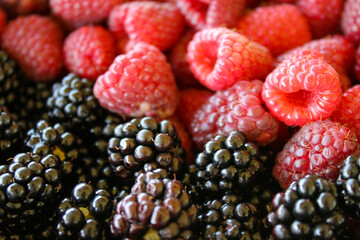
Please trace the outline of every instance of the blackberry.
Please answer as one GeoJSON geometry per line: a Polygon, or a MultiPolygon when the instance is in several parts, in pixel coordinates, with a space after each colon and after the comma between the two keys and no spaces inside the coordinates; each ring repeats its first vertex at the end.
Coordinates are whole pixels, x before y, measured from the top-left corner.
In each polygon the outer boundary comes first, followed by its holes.
{"type": "Polygon", "coordinates": [[[63,190],[62,177],[60,169],[60,160],[56,155],[50,154],[42,156],[30,153],[20,153],[15,155],[10,164],[0,166],[0,226],[2,226],[10,233],[19,233],[33,232],[41,227],[41,219],[50,214],[56,203],[58,201],[63,190]]]}
{"type": "Polygon", "coordinates": [[[196,183],[200,188],[203,193],[201,195],[205,196],[209,193],[219,196],[227,192],[231,192],[235,193],[240,191],[243,195],[255,182],[258,173],[262,171],[262,165],[259,160],[259,148],[253,143],[247,142],[244,134],[239,131],[233,131],[228,136],[218,135],[204,145],[203,152],[198,154],[195,160],[195,164],[197,168],[196,174],[196,183]]]}
{"type": "Polygon", "coordinates": [[[64,175],[68,176],[72,173],[76,166],[78,157],[79,156],[78,141],[72,133],[66,131],[62,125],[58,123],[53,125],[43,119],[37,122],[36,128],[31,129],[27,132],[27,136],[25,140],[26,145],[32,153],[42,155],[50,154],[51,153],[56,155],[60,158],[61,162],[61,168],[64,175]]]}
{"type": "Polygon", "coordinates": [[[62,81],[53,85],[52,95],[47,99],[46,103],[49,118],[52,123],[62,123],[65,128],[75,134],[81,134],[79,135],[87,134],[89,129],[96,123],[97,119],[103,117],[103,110],[98,103],[92,91],[94,83],[84,78],[81,78],[74,74],[70,73],[62,79],[62,81]]]}
{"type": "Polygon", "coordinates": [[[114,137],[110,138],[108,145],[109,160],[116,174],[120,179],[132,182],[138,173],[141,172],[155,169],[159,167],[167,169],[170,172],[179,175],[182,173],[183,160],[185,156],[185,150],[182,148],[181,141],[174,126],[171,121],[165,120],[158,122],[153,117],[145,117],[141,119],[134,119],[126,123],[118,125],[114,130],[114,137]]]}
{"type": "Polygon", "coordinates": [[[71,197],[64,198],[61,202],[58,208],[58,222],[56,226],[58,239],[89,239],[93,240],[100,239],[109,239],[109,223],[106,223],[111,219],[113,207],[113,200],[109,192],[103,189],[98,189],[91,185],[86,183],[78,183],[73,189],[71,193],[71,197]]]}
{"type": "Polygon", "coordinates": [[[338,195],[335,183],[329,181],[315,175],[308,175],[294,182],[283,192],[277,193],[273,199],[272,204],[274,210],[267,216],[267,220],[272,230],[271,239],[283,240],[292,239],[301,239],[305,240],[309,239],[342,239],[345,229],[345,218],[344,213],[338,204],[337,199],[338,195]]]}
{"type": "Polygon", "coordinates": [[[123,198],[116,206],[116,211],[111,221],[111,232],[114,237],[125,239],[194,239],[194,234],[193,227],[196,222],[198,209],[192,202],[190,195],[178,180],[174,180],[168,177],[169,173],[163,169],[156,169],[149,172],[139,174],[133,187],[130,194],[123,198]]]}
{"type": "Polygon", "coordinates": [[[15,61],[10,58],[9,57],[3,50],[0,50],[0,106],[6,106],[11,109],[14,102],[16,102],[18,96],[18,92],[20,88],[21,84],[20,83],[20,79],[18,75],[19,70],[17,65],[15,61]]]}
{"type": "Polygon", "coordinates": [[[351,214],[352,217],[360,218],[360,162],[360,158],[356,156],[352,155],[347,157],[343,163],[342,167],[339,173],[339,176],[336,183],[338,188],[339,194],[339,202],[346,208],[347,212],[351,214]]]}
{"type": "Polygon", "coordinates": [[[14,155],[20,151],[21,147],[21,142],[23,137],[22,134],[22,129],[14,119],[12,115],[13,114],[10,114],[6,107],[4,107],[0,106],[0,155],[1,163],[4,164],[4,160],[5,161],[10,157],[14,155]]]}
{"type": "Polygon", "coordinates": [[[261,240],[262,238],[261,234],[262,224],[261,220],[258,217],[256,206],[254,204],[245,201],[237,195],[227,193],[220,199],[211,200],[205,203],[202,208],[199,216],[199,220],[202,224],[200,229],[202,239],[217,240],[227,239],[256,240],[261,240]]]}

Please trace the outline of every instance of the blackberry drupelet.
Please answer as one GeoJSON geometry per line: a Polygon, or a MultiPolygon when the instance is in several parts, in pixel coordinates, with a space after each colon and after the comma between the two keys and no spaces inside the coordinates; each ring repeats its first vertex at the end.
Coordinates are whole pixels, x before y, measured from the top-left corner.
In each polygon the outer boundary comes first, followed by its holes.
{"type": "Polygon", "coordinates": [[[254,184],[258,173],[262,171],[262,165],[259,160],[259,149],[256,144],[247,141],[245,135],[239,131],[233,131],[228,136],[218,135],[204,145],[203,152],[198,154],[195,160],[195,164],[197,168],[195,175],[197,184],[202,192],[201,195],[206,196],[209,192],[213,195],[221,196],[223,193],[228,192],[245,194],[248,189],[254,184]]]}
{"type": "Polygon", "coordinates": [[[46,104],[50,121],[54,123],[61,123],[69,131],[73,131],[74,134],[86,135],[90,131],[88,131],[96,122],[98,118],[103,118],[103,108],[98,104],[97,100],[94,96],[92,91],[94,83],[86,79],[78,77],[77,75],[70,73],[62,79],[62,81],[53,85],[52,95],[47,100],[46,104]]]}
{"type": "Polygon", "coordinates": [[[51,215],[60,196],[63,190],[62,175],[60,169],[60,160],[56,155],[50,154],[42,156],[30,153],[20,153],[15,155],[10,164],[0,166],[0,226],[7,230],[9,234],[13,233],[22,234],[34,232],[38,230],[42,224],[41,219],[51,215]]]}
{"type": "Polygon", "coordinates": [[[165,120],[157,122],[155,118],[149,117],[145,117],[141,119],[134,119],[127,123],[118,125],[114,131],[114,136],[109,140],[108,145],[109,160],[118,178],[132,182],[138,173],[155,169],[159,167],[165,169],[174,174],[181,175],[184,162],[185,153],[175,127],[171,121],[165,120]]]}
{"type": "Polygon", "coordinates": [[[116,206],[116,211],[111,221],[111,233],[118,239],[194,239],[194,233],[193,227],[196,222],[198,210],[196,205],[192,203],[191,197],[179,181],[169,178],[169,173],[164,169],[156,169],[149,172],[139,174],[131,190],[131,193],[118,202],[116,206]]]}
{"type": "Polygon", "coordinates": [[[13,156],[17,153],[19,153],[22,145],[23,132],[21,128],[7,109],[6,107],[0,106],[0,163],[5,164],[8,158],[13,156]]]}
{"type": "Polygon", "coordinates": [[[25,143],[29,150],[35,154],[44,155],[52,153],[58,156],[61,161],[61,167],[62,171],[65,176],[70,176],[75,168],[79,156],[78,141],[72,133],[65,131],[65,129],[62,125],[58,123],[53,125],[43,119],[37,122],[36,128],[31,129],[27,132],[27,136],[25,140],[25,143]]]}
{"type": "Polygon", "coordinates": [[[64,239],[73,240],[81,239],[88,240],[109,239],[110,230],[108,221],[110,221],[113,210],[113,200],[110,193],[103,189],[98,189],[91,185],[86,183],[78,183],[73,189],[71,193],[71,197],[64,198],[58,208],[58,222],[56,227],[57,231],[57,239],[64,239]]]}
{"type": "Polygon", "coordinates": [[[327,240],[342,239],[345,232],[345,216],[343,211],[339,206],[337,200],[338,195],[335,183],[329,181],[321,177],[314,175],[308,175],[291,184],[284,192],[277,193],[273,199],[272,204],[274,210],[267,216],[267,220],[272,230],[272,233],[269,239],[283,240],[298,239],[308,240],[315,239],[325,239],[327,240]]]}
{"type": "Polygon", "coordinates": [[[354,155],[351,155],[346,158],[339,173],[339,176],[336,183],[338,188],[339,194],[339,202],[346,208],[347,212],[353,217],[360,218],[360,158],[354,155]]]}

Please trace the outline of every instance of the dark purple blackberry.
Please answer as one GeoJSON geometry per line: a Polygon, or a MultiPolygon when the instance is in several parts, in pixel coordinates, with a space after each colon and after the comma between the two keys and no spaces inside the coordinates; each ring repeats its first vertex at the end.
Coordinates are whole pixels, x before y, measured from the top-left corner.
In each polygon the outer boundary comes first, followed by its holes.
{"type": "Polygon", "coordinates": [[[204,145],[203,152],[198,154],[195,160],[195,164],[197,168],[196,174],[196,184],[199,186],[203,196],[209,195],[208,193],[215,195],[221,195],[226,192],[231,192],[235,193],[241,191],[241,194],[245,194],[246,192],[254,183],[258,173],[262,171],[262,165],[259,160],[259,148],[253,143],[247,141],[245,135],[239,131],[233,131],[228,136],[218,135],[204,145]]]}
{"type": "Polygon", "coordinates": [[[194,239],[195,234],[193,228],[196,222],[198,210],[196,205],[192,203],[191,197],[179,181],[168,178],[169,174],[165,169],[156,169],[151,172],[142,173],[138,176],[130,194],[123,198],[116,206],[116,211],[111,221],[111,232],[115,238],[130,239],[194,239]]]}
{"type": "Polygon", "coordinates": [[[316,239],[342,239],[345,229],[345,216],[343,211],[339,206],[337,200],[338,195],[335,183],[327,181],[326,179],[313,175],[308,175],[294,182],[283,192],[277,193],[273,199],[272,203],[273,207],[273,211],[267,216],[267,220],[272,230],[270,239],[282,240],[299,239],[307,240],[316,239]]]}
{"type": "Polygon", "coordinates": [[[7,159],[20,151],[23,138],[22,131],[21,127],[18,124],[13,117],[9,112],[6,107],[0,106],[0,160],[1,164],[5,164],[7,159]]]}
{"type": "Polygon", "coordinates": [[[63,190],[62,177],[60,169],[60,160],[56,155],[50,154],[42,156],[30,153],[20,153],[15,156],[9,165],[4,165],[0,166],[0,226],[3,226],[9,233],[19,233],[33,232],[41,227],[41,219],[51,214],[63,190]]]}
{"type": "Polygon", "coordinates": [[[27,136],[25,140],[25,143],[29,150],[35,154],[38,154],[43,156],[51,153],[56,155],[60,158],[61,162],[61,168],[64,175],[70,175],[77,164],[77,160],[79,156],[78,141],[72,133],[65,131],[64,127],[60,124],[55,124],[53,125],[48,122],[44,120],[41,120],[37,123],[36,128],[31,129],[27,132],[27,136]]]}
{"type": "Polygon", "coordinates": [[[346,209],[349,214],[353,217],[360,218],[360,158],[356,156],[348,156],[343,163],[343,165],[339,173],[339,176],[336,183],[338,188],[339,194],[339,201],[346,209]]]}
{"type": "Polygon", "coordinates": [[[0,50],[0,106],[6,106],[11,109],[12,109],[12,105],[17,101],[18,96],[18,92],[20,88],[21,84],[20,83],[20,79],[18,75],[19,70],[15,61],[10,58],[9,57],[4,51],[0,50]]]}
{"type": "Polygon", "coordinates": [[[145,117],[141,119],[134,119],[127,123],[118,125],[114,131],[114,137],[111,138],[108,143],[108,148],[109,160],[116,174],[120,179],[132,182],[136,175],[140,172],[152,170],[160,167],[166,169],[170,172],[178,175],[182,173],[183,161],[185,155],[185,151],[181,145],[181,141],[174,126],[171,121],[165,120],[158,122],[153,117],[145,117]]]}
{"type": "Polygon", "coordinates": [[[256,206],[249,202],[244,201],[237,195],[227,193],[218,200],[211,200],[207,202],[202,206],[200,215],[199,216],[199,220],[201,224],[200,230],[202,239],[216,240],[237,239],[246,240],[244,239],[255,240],[261,240],[262,238],[261,234],[262,224],[261,220],[258,217],[256,206]]]}
{"type": "Polygon", "coordinates": [[[50,121],[54,123],[61,123],[68,130],[73,131],[74,134],[88,134],[89,130],[97,121],[97,119],[103,117],[103,110],[94,96],[92,91],[94,82],[88,80],[71,73],[64,77],[61,82],[53,85],[52,95],[47,99],[46,104],[50,121]]]}
{"type": "Polygon", "coordinates": [[[58,239],[82,239],[86,240],[109,239],[109,222],[111,218],[113,210],[113,200],[110,193],[103,189],[98,189],[89,184],[83,183],[78,183],[73,189],[70,198],[63,199],[58,208],[58,222],[56,226],[57,236],[58,239]]]}

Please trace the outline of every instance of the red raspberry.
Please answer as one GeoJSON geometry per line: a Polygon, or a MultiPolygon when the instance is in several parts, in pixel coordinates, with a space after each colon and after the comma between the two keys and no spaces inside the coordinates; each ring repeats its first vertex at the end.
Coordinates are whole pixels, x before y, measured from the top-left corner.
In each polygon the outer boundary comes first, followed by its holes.
{"type": "Polygon", "coordinates": [[[84,26],[71,33],[66,39],[64,44],[64,48],[65,63],[68,70],[80,76],[95,81],[98,76],[107,71],[116,56],[116,45],[112,34],[100,26],[84,26]]]}
{"type": "Polygon", "coordinates": [[[176,108],[178,101],[178,90],[170,66],[166,61],[166,57],[154,46],[144,43],[138,43],[132,50],[125,54],[117,56],[107,72],[100,76],[96,81],[94,88],[94,95],[99,101],[100,105],[107,109],[120,115],[126,115],[131,117],[154,116],[165,118],[172,115],[176,108]]]}
{"type": "Polygon", "coordinates": [[[356,58],[355,71],[356,77],[359,82],[360,80],[360,46],[359,46],[356,51],[356,58]]]}
{"type": "Polygon", "coordinates": [[[276,157],[276,163],[273,169],[273,174],[283,188],[287,188],[290,183],[303,177],[308,174],[315,174],[323,177],[329,180],[336,180],[342,163],[347,156],[358,152],[360,147],[355,135],[349,128],[331,120],[325,120],[309,123],[304,126],[296,133],[293,136],[288,143],[286,143],[283,149],[276,157]]]}
{"type": "Polygon", "coordinates": [[[0,7],[4,9],[7,14],[9,18],[13,18],[19,15],[40,14],[44,14],[48,13],[49,9],[49,0],[1,0],[0,3],[0,7]]]}
{"type": "Polygon", "coordinates": [[[311,121],[315,121],[329,117],[340,102],[342,91],[340,86],[339,77],[334,68],[324,61],[322,55],[311,50],[301,50],[295,52],[279,64],[277,68],[271,73],[267,77],[263,87],[262,97],[273,116],[277,117],[281,121],[288,125],[298,126],[302,126],[311,121]]]}
{"type": "Polygon", "coordinates": [[[339,105],[335,110],[331,116],[331,119],[338,122],[342,124],[346,124],[356,135],[359,140],[360,138],[360,111],[359,113],[360,105],[360,85],[356,85],[346,90],[348,91],[344,92],[339,105]]]}
{"type": "Polygon", "coordinates": [[[341,26],[341,28],[346,37],[350,39],[352,41],[357,44],[360,43],[360,2],[357,0],[346,0],[344,4],[344,9],[342,13],[341,26]]]}
{"type": "Polygon", "coordinates": [[[116,7],[111,12],[108,21],[109,30],[113,32],[118,40],[122,40],[128,37],[130,41],[137,42],[144,42],[149,43],[157,47],[162,51],[168,49],[174,45],[180,37],[182,32],[185,27],[185,20],[175,4],[167,3],[161,3],[149,1],[150,2],[129,2],[116,7]]]}
{"type": "Polygon", "coordinates": [[[323,55],[325,61],[331,65],[336,70],[339,75],[341,84],[343,91],[350,87],[351,82],[347,75],[350,74],[353,69],[354,64],[355,60],[355,48],[354,44],[343,36],[339,34],[340,35],[335,35],[326,37],[321,39],[311,41],[295,49],[289,51],[277,57],[276,62],[279,63],[290,55],[295,51],[310,49],[315,51],[323,55]]]}
{"type": "Polygon", "coordinates": [[[195,77],[191,71],[189,64],[186,59],[188,43],[193,39],[194,31],[188,30],[180,39],[171,50],[169,54],[169,61],[172,67],[173,72],[176,78],[177,83],[180,88],[200,87],[201,85],[199,81],[195,77]]]}
{"type": "Polygon", "coordinates": [[[190,129],[190,124],[194,117],[194,115],[199,108],[214,94],[213,92],[205,89],[197,89],[193,88],[193,89],[189,88],[189,89],[180,90],[179,95],[180,98],[178,106],[176,110],[176,114],[183,124],[185,125],[186,129],[190,129]]]}
{"type": "Polygon", "coordinates": [[[34,81],[53,81],[60,74],[63,68],[62,46],[63,38],[63,34],[61,29],[56,22],[50,18],[37,15],[32,15],[24,17],[19,17],[7,24],[1,37],[1,41],[2,47],[13,59],[17,61],[25,75],[34,81]]]}
{"type": "Polygon", "coordinates": [[[5,12],[0,8],[0,37],[2,33],[5,25],[7,16],[5,12]]]}
{"type": "Polygon", "coordinates": [[[311,31],[314,38],[318,38],[323,37],[327,35],[332,34],[339,32],[340,26],[340,21],[343,8],[343,0],[297,0],[296,5],[306,18],[310,26],[311,31]]]}
{"type": "Polygon", "coordinates": [[[296,7],[290,4],[279,4],[281,5],[265,6],[259,7],[249,13],[238,22],[237,27],[237,31],[250,39],[259,43],[267,47],[274,56],[276,56],[286,51],[301,45],[311,40],[311,34],[309,25],[306,19],[296,7]]]}
{"type": "Polygon", "coordinates": [[[211,0],[207,1],[199,0],[178,0],[177,5],[186,19],[189,25],[197,30],[202,30],[206,28],[221,27],[234,27],[244,11],[246,4],[246,0],[211,0]]]}
{"type": "Polygon", "coordinates": [[[245,80],[262,79],[271,71],[272,67],[273,59],[268,49],[257,43],[249,40],[240,34],[225,28],[212,28],[197,32],[188,47],[187,59],[190,65],[191,70],[199,81],[205,86],[213,90],[222,90],[232,86],[235,82],[245,80]]]}
{"type": "Polygon", "coordinates": [[[53,13],[57,16],[64,20],[66,24],[72,27],[78,27],[89,24],[99,23],[107,18],[111,11],[116,5],[121,4],[124,0],[50,0],[50,6],[53,13]]]}
{"type": "Polygon", "coordinates": [[[199,110],[195,114],[190,129],[194,141],[198,148],[202,148],[205,143],[217,134],[227,135],[234,130],[239,130],[245,133],[249,141],[256,142],[262,145],[265,145],[275,140],[278,133],[279,123],[277,119],[264,109],[261,94],[263,84],[260,80],[246,81],[247,80],[238,82],[231,87],[225,90],[217,92],[205,102],[199,110]]]}

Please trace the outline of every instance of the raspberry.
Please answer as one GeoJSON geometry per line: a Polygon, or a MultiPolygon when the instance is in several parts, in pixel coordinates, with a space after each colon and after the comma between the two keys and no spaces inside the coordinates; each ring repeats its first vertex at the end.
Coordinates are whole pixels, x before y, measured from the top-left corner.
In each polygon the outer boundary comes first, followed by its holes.
{"type": "Polygon", "coordinates": [[[139,43],[134,46],[134,49],[125,54],[117,56],[107,72],[100,76],[97,80],[94,87],[94,95],[99,101],[100,105],[107,109],[120,115],[126,115],[131,117],[152,116],[156,116],[164,118],[173,114],[176,108],[178,101],[178,90],[170,66],[166,61],[165,56],[155,47],[145,43],[139,43]]]}
{"type": "Polygon", "coordinates": [[[7,16],[5,12],[0,8],[0,37],[2,33],[5,26],[7,16]]]}
{"type": "Polygon", "coordinates": [[[50,0],[50,5],[52,12],[63,20],[71,27],[78,27],[89,24],[99,23],[107,18],[112,8],[119,4],[123,2],[122,0],[50,0]]]}
{"type": "Polygon", "coordinates": [[[346,124],[351,130],[353,130],[359,140],[360,138],[360,115],[358,110],[360,107],[360,85],[355,85],[349,89],[345,92],[344,92],[339,105],[335,110],[331,116],[331,119],[338,122],[342,124],[346,124]]]}
{"type": "Polygon", "coordinates": [[[261,44],[268,48],[273,55],[276,56],[286,51],[303,44],[311,40],[311,34],[309,25],[306,19],[294,5],[287,4],[259,7],[249,13],[238,22],[237,27],[238,32],[248,37],[248,38],[261,44]]]}
{"type": "Polygon", "coordinates": [[[190,89],[185,89],[180,91],[179,94],[179,104],[176,110],[176,114],[178,118],[179,118],[186,128],[186,129],[190,129],[190,125],[192,120],[193,120],[195,112],[215,93],[205,89],[194,89],[188,88],[190,89]]]}
{"type": "Polygon", "coordinates": [[[197,32],[188,46],[187,59],[190,65],[191,70],[199,81],[205,86],[213,90],[222,90],[232,86],[237,81],[245,80],[262,79],[271,71],[273,59],[269,51],[261,45],[248,39],[240,34],[225,28],[212,28],[197,32]]]}
{"type": "Polygon", "coordinates": [[[341,25],[341,29],[346,37],[352,41],[356,44],[360,42],[360,24],[359,20],[360,16],[360,2],[357,0],[347,0],[344,4],[344,8],[342,14],[341,25]]]}
{"type": "Polygon", "coordinates": [[[213,0],[209,1],[197,0],[178,0],[177,5],[180,10],[184,16],[189,25],[197,30],[202,30],[206,28],[221,27],[219,26],[228,27],[233,27],[241,16],[244,11],[246,3],[246,0],[213,0]]]}
{"type": "Polygon", "coordinates": [[[273,175],[284,189],[293,181],[301,178],[308,174],[314,174],[325,178],[332,181],[337,179],[342,163],[347,156],[358,152],[360,146],[354,133],[346,126],[330,120],[310,122],[304,126],[296,133],[292,137],[285,145],[282,151],[276,157],[276,163],[273,169],[273,175]]]}
{"type": "Polygon", "coordinates": [[[282,62],[278,66],[273,72],[269,74],[263,86],[262,97],[273,116],[277,117],[281,121],[288,125],[298,126],[302,126],[309,122],[324,119],[330,116],[340,102],[342,91],[340,86],[339,77],[334,68],[324,61],[322,55],[311,50],[301,50],[295,52],[282,62]]]}
{"type": "Polygon", "coordinates": [[[90,80],[96,80],[96,78],[107,70],[116,56],[116,47],[114,37],[106,30],[100,26],[84,26],[74,31],[66,38],[63,49],[64,53],[65,63],[68,70],[84,78],[88,78],[90,80]]]}
{"type": "Polygon", "coordinates": [[[63,66],[62,47],[63,35],[62,31],[55,21],[50,18],[37,15],[32,15],[24,17],[19,17],[7,24],[1,37],[1,43],[3,48],[10,56],[12,58],[17,61],[21,69],[27,77],[37,82],[44,81],[52,81],[61,73],[63,66]]]}
{"type": "Polygon", "coordinates": [[[339,32],[340,28],[340,23],[341,15],[343,8],[343,0],[298,0],[296,3],[297,8],[301,11],[308,21],[311,31],[313,37],[318,38],[323,37],[327,35],[332,34],[339,32]]]}
{"type": "Polygon", "coordinates": [[[356,56],[355,71],[356,77],[359,82],[360,80],[360,46],[359,46],[356,51],[356,56]]]}
{"type": "Polygon", "coordinates": [[[161,50],[166,50],[176,43],[185,27],[185,22],[183,17],[175,5],[170,3],[161,3],[149,1],[150,2],[132,2],[123,4],[116,7],[111,11],[108,21],[109,30],[114,33],[117,39],[123,41],[128,37],[130,41],[139,42],[144,42],[149,43],[157,47],[161,50]]]}
{"type": "Polygon", "coordinates": [[[0,7],[5,10],[5,11],[8,15],[9,18],[13,18],[19,15],[40,14],[44,14],[48,13],[49,9],[49,0],[4,0],[0,1],[0,7]]]}
{"type": "Polygon", "coordinates": [[[218,134],[227,135],[234,130],[238,130],[244,133],[250,142],[256,142],[262,145],[266,145],[276,139],[279,125],[279,121],[263,108],[263,102],[261,98],[261,92],[263,85],[262,81],[256,80],[252,81],[240,81],[230,88],[226,90],[216,92],[213,96],[209,98],[195,114],[190,129],[194,141],[200,149],[209,139],[218,134]]]}
{"type": "Polygon", "coordinates": [[[186,59],[187,49],[188,44],[192,39],[194,35],[194,31],[188,29],[170,51],[169,56],[169,61],[172,67],[172,70],[176,78],[177,83],[180,88],[200,87],[201,85],[195,77],[191,71],[189,64],[186,59]]]}

